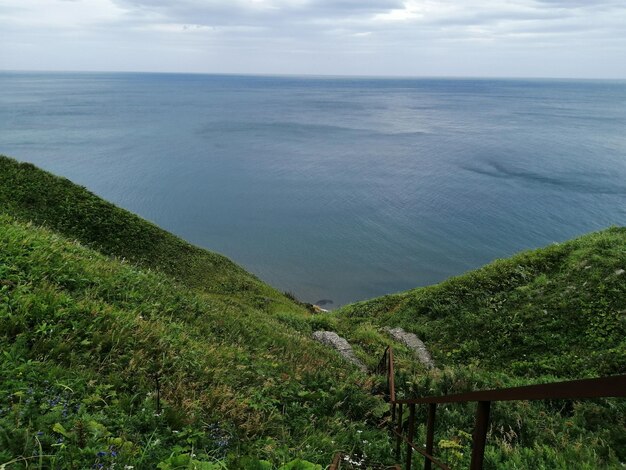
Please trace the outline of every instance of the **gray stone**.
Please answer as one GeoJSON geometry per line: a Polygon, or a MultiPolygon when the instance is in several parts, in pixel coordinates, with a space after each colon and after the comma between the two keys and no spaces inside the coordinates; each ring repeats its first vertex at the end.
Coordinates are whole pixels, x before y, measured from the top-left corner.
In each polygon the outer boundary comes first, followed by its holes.
{"type": "Polygon", "coordinates": [[[313,339],[321,343],[338,351],[340,355],[344,357],[348,361],[357,366],[362,372],[367,372],[367,368],[355,355],[351,346],[346,339],[339,336],[334,332],[328,331],[317,331],[313,333],[313,339]]]}
{"type": "Polygon", "coordinates": [[[403,328],[398,327],[396,328],[386,328],[385,331],[396,340],[404,344],[414,351],[415,355],[422,364],[429,369],[435,368],[435,364],[428,351],[425,345],[415,334],[406,332],[403,328]]]}

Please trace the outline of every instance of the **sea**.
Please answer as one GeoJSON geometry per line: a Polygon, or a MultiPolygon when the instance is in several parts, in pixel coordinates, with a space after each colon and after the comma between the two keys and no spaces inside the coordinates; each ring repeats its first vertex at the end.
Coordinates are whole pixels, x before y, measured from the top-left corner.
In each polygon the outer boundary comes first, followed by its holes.
{"type": "Polygon", "coordinates": [[[48,73],[0,72],[0,153],[62,175],[196,245],[222,253],[277,288],[328,308],[438,282],[523,250],[544,246],[615,225],[626,225],[626,81],[319,77],[122,73],[48,73]]]}

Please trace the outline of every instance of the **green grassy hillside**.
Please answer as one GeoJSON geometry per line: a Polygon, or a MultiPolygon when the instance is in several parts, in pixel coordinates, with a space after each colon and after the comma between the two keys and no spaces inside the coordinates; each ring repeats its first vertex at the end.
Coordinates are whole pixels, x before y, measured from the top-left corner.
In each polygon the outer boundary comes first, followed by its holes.
{"type": "Polygon", "coordinates": [[[182,468],[257,467],[261,458],[279,466],[297,457],[325,464],[339,448],[387,456],[387,435],[375,427],[385,409],[381,400],[370,395],[371,380],[310,339],[310,332],[322,323],[301,305],[285,297],[222,256],[194,247],[144,220],[104,201],[79,186],[31,166],[0,156],[0,467],[10,461],[6,468],[123,468],[126,464],[139,468],[182,468]],[[186,465],[195,453],[195,467],[186,465]]]}
{"type": "Polygon", "coordinates": [[[21,219],[44,225],[68,238],[76,240],[105,254],[125,259],[142,267],[159,270],[189,287],[194,287],[219,295],[235,295],[238,299],[265,309],[280,308],[280,305],[295,306],[288,299],[225,257],[194,246],[147,221],[102,199],[85,189],[64,178],[55,176],[28,163],[21,163],[0,155],[0,207],[5,212],[21,219]]]}
{"type": "MultiPolygon", "coordinates": [[[[383,326],[399,326],[418,335],[428,347],[439,367],[429,372],[416,365],[406,349],[397,347],[400,395],[419,396],[626,373],[626,228],[612,228],[567,242],[520,254],[438,284],[347,306],[333,314],[334,327],[339,333],[360,344],[365,353],[380,350],[390,340],[380,331],[383,326]]],[[[497,405],[490,437],[492,444],[487,453],[487,465],[492,468],[621,468],[626,459],[626,405],[623,400],[591,400],[572,405],[567,402],[503,403],[497,405]]],[[[440,419],[441,428],[439,452],[462,467],[469,464],[469,437],[464,433],[472,429],[472,408],[450,405],[440,419]]]]}
{"type": "Polygon", "coordinates": [[[626,228],[611,228],[604,231],[587,235],[571,241],[538,250],[525,252],[508,259],[496,261],[482,268],[435,285],[347,306],[338,312],[346,325],[352,328],[365,322],[372,322],[378,325],[399,326],[416,333],[426,342],[437,361],[442,365],[475,364],[484,369],[505,370],[516,376],[529,377],[550,373],[565,378],[577,378],[626,372],[626,228]]]}
{"type": "Polygon", "coordinates": [[[382,415],[381,402],[368,394],[367,379],[312,340],[264,312],[233,300],[223,299],[178,285],[160,273],[144,271],[128,263],[110,258],[42,228],[18,222],[6,215],[0,217],[0,377],[0,464],[17,459],[15,467],[38,466],[41,458],[45,468],[89,468],[98,464],[151,468],[173,456],[195,453],[200,462],[247,455],[268,459],[277,464],[299,456],[326,463],[337,448],[363,447],[357,429],[372,442],[387,443],[383,433],[367,425],[382,415]]]}
{"type": "MultiPolygon", "coordinates": [[[[614,228],[540,250],[523,253],[436,285],[344,307],[336,312],[315,315],[222,256],[197,248],[74,184],[28,165],[0,156],[0,468],[162,468],[227,468],[270,469],[299,458],[325,466],[338,449],[391,464],[389,436],[379,425],[385,421],[386,405],[371,392],[380,390],[381,378],[364,375],[309,338],[315,329],[334,330],[351,341],[360,360],[374,368],[385,346],[393,343],[397,356],[399,394],[407,396],[445,393],[626,372],[626,229],[614,228]],[[391,342],[382,327],[400,326],[421,336],[438,363],[437,370],[425,371],[405,346],[391,342]]],[[[622,468],[626,458],[626,405],[618,400],[593,400],[584,402],[505,403],[494,406],[485,467],[491,469],[622,468]]],[[[465,405],[442,406],[438,412],[437,453],[456,468],[467,468],[473,410],[465,405]]],[[[316,468],[297,462],[285,468],[316,468]]],[[[422,426],[416,432],[423,441],[422,426]]]]}

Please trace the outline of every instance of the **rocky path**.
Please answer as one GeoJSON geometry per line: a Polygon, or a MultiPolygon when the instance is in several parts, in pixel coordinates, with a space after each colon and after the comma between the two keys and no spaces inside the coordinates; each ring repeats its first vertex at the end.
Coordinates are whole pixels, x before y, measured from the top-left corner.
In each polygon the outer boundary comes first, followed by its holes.
{"type": "Polygon", "coordinates": [[[394,328],[386,328],[385,331],[393,338],[397,341],[402,343],[414,351],[417,358],[423,365],[429,369],[435,368],[435,364],[425,345],[415,334],[407,332],[402,328],[398,327],[394,328]]]}
{"type": "Polygon", "coordinates": [[[313,333],[313,338],[317,341],[338,351],[341,356],[358,367],[362,372],[367,372],[367,368],[355,355],[350,345],[346,339],[339,336],[334,332],[328,331],[317,331],[313,333]]]}

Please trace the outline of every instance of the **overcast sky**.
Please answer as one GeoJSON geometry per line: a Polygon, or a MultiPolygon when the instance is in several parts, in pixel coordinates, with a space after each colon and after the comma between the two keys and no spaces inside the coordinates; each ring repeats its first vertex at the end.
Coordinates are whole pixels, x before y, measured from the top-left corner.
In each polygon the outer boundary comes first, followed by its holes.
{"type": "Polygon", "coordinates": [[[626,78],[626,0],[528,0],[506,1],[474,0],[62,0],[0,0],[0,69],[19,70],[165,71],[178,72],[361,75],[626,78]]]}

